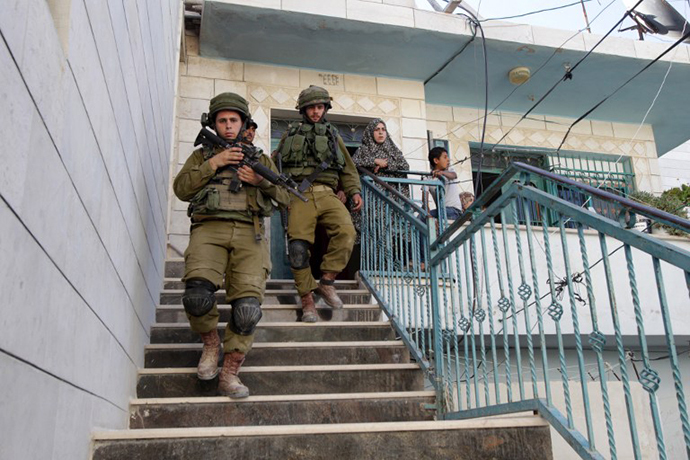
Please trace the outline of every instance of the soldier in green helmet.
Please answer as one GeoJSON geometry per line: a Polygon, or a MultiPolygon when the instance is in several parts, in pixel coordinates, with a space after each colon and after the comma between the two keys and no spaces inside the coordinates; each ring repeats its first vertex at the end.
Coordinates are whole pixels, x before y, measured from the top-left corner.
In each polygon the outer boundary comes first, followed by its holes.
{"type": "MultiPolygon", "coordinates": [[[[199,333],[204,344],[196,375],[202,380],[213,380],[219,372],[218,365],[221,345],[217,327],[219,314],[214,293],[224,284],[226,291],[226,299],[233,307],[225,332],[223,342],[224,359],[218,386],[219,393],[237,398],[248,396],[249,392],[239,379],[238,374],[247,352],[251,349],[255,328],[262,315],[261,308],[266,282],[271,267],[267,243],[261,235],[263,231],[263,218],[271,215],[276,204],[284,208],[289,202],[289,196],[285,189],[276,186],[257,174],[249,167],[231,168],[243,159],[241,146],[224,149],[205,146],[194,151],[174,180],[174,192],[179,199],[190,202],[188,213],[191,219],[191,231],[189,245],[185,252],[185,290],[182,301],[192,330],[199,333]],[[229,183],[238,178],[242,185],[237,191],[230,191],[229,183]]],[[[202,116],[202,123],[213,128],[220,137],[232,144],[240,139],[251,116],[245,99],[235,93],[222,93],[210,100],[208,119],[202,116]]],[[[271,159],[262,154],[259,161],[273,170],[278,171],[271,159]]]]}
{"type": "Polygon", "coordinates": [[[313,291],[320,295],[331,308],[342,308],[343,304],[334,287],[334,281],[339,272],[345,268],[351,255],[356,234],[348,210],[334,193],[339,183],[353,203],[353,211],[358,212],[362,208],[361,185],[356,168],[336,128],[324,118],[331,107],[331,96],[324,88],[313,85],[299,93],[297,108],[302,116],[302,121],[291,123],[274,154],[282,166],[282,171],[301,184],[300,188],[310,201],[305,203],[294,198],[290,203],[288,221],[288,249],[290,263],[298,293],[301,298],[302,322],[316,322],[318,318],[314,302],[313,291]],[[316,225],[324,226],[329,239],[328,247],[320,265],[322,276],[318,283],[312,275],[309,263],[311,246],[315,239],[316,225]]]}

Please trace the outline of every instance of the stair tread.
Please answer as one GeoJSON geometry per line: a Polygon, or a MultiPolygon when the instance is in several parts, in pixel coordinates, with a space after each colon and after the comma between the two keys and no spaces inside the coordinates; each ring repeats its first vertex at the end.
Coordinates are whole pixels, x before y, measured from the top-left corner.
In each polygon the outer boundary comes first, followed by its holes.
{"type": "Polygon", "coordinates": [[[227,397],[221,396],[158,398],[138,398],[130,400],[130,406],[193,404],[255,403],[272,402],[317,401],[349,400],[358,399],[391,399],[420,398],[435,397],[435,392],[430,390],[426,391],[405,391],[383,392],[351,393],[309,394],[281,395],[270,395],[250,396],[246,398],[238,399],[232,399],[227,397]]]}
{"type": "MultiPolygon", "coordinates": [[[[265,281],[268,283],[289,283],[294,284],[294,279],[286,279],[270,278],[265,281]]],[[[355,280],[335,280],[335,285],[359,285],[359,282],[355,280]]],[[[180,278],[174,277],[165,277],[163,281],[166,282],[180,281],[180,278]]]]}
{"type": "Polygon", "coordinates": [[[465,420],[420,421],[331,424],[295,425],[273,425],[229,427],[168,428],[104,431],[98,431],[93,434],[93,440],[98,441],[130,440],[141,439],[207,438],[218,437],[273,436],[317,434],[390,432],[429,431],[473,429],[486,429],[528,427],[548,427],[548,423],[538,415],[501,417],[465,420]]]}
{"type": "MultiPolygon", "coordinates": [[[[365,328],[390,328],[390,323],[387,321],[380,321],[360,322],[350,321],[334,322],[334,321],[310,323],[294,322],[273,322],[259,323],[256,328],[272,328],[285,327],[308,328],[330,327],[365,328]]],[[[185,323],[153,323],[151,329],[158,328],[189,329],[189,325],[185,323]]],[[[218,328],[225,328],[227,324],[226,322],[218,322],[218,328]]]]}
{"type": "MultiPolygon", "coordinates": [[[[297,289],[265,289],[265,295],[276,294],[276,293],[285,294],[292,294],[297,295],[297,289]]],[[[339,291],[339,294],[357,294],[361,295],[371,293],[366,289],[349,289],[347,290],[339,291]]],[[[159,294],[183,294],[185,290],[183,289],[162,289],[159,294]]],[[[219,290],[218,292],[223,292],[223,290],[219,290]]]]}
{"type": "MultiPolygon", "coordinates": [[[[242,373],[266,373],[289,372],[322,372],[327,371],[331,372],[348,371],[357,371],[394,370],[419,370],[420,366],[415,363],[404,363],[402,364],[351,364],[343,365],[281,366],[242,366],[242,373]]],[[[140,368],[138,371],[139,375],[153,375],[160,374],[164,375],[187,374],[192,374],[196,375],[197,368],[140,368]]]]}
{"type": "MultiPolygon", "coordinates": [[[[262,310],[283,310],[302,309],[301,305],[297,304],[265,304],[261,306],[262,310]]],[[[376,304],[344,304],[343,310],[352,310],[365,309],[378,310],[381,308],[376,304]]],[[[182,304],[161,304],[156,307],[159,309],[171,310],[176,309],[183,310],[182,304]]],[[[232,308],[230,304],[222,304],[217,306],[219,310],[232,308]]],[[[317,305],[316,309],[333,310],[332,308],[325,306],[317,305]]]]}
{"type": "MultiPolygon", "coordinates": [[[[263,348],[310,348],[321,347],[336,348],[359,347],[400,347],[405,345],[402,341],[394,341],[370,341],[326,342],[257,342],[252,345],[252,349],[263,348]]],[[[160,344],[153,344],[145,345],[145,350],[169,350],[192,349],[202,349],[203,343],[162,343],[160,344]]]]}

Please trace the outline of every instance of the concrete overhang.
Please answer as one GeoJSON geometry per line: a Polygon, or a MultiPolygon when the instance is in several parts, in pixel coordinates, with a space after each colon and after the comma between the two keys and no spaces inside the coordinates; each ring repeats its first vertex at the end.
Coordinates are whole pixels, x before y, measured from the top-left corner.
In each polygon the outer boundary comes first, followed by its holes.
{"type": "MultiPolygon", "coordinates": [[[[484,108],[484,76],[481,41],[478,36],[471,44],[472,34],[462,17],[392,5],[352,0],[255,0],[205,0],[202,18],[200,52],[203,56],[344,73],[426,81],[448,62],[446,67],[425,85],[426,102],[432,104],[484,108]],[[451,61],[453,56],[466,46],[465,50],[451,61]]],[[[488,59],[489,107],[493,108],[514,90],[514,94],[500,106],[500,110],[524,114],[563,74],[566,64],[574,65],[602,37],[590,34],[581,34],[566,42],[573,32],[508,23],[489,22],[484,25],[488,59]],[[517,65],[531,68],[532,78],[516,90],[508,80],[508,72],[517,65]]],[[[682,44],[630,83],[594,112],[588,119],[637,124],[642,122],[668,71],[664,86],[645,122],[653,126],[658,154],[662,155],[690,138],[690,119],[687,115],[690,104],[690,46],[682,44]]],[[[573,73],[573,79],[564,82],[532,113],[541,115],[577,118],[614,90],[666,49],[670,44],[643,42],[609,36],[573,73]]]]}

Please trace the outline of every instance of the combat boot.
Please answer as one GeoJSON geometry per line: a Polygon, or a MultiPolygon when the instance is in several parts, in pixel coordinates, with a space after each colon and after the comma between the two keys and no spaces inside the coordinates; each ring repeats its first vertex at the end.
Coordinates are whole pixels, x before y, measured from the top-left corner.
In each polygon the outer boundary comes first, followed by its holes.
{"type": "Polygon", "coordinates": [[[343,303],[336,291],[334,284],[337,273],[329,272],[331,273],[324,273],[319,281],[318,286],[315,292],[321,296],[322,296],[327,305],[335,309],[339,309],[343,308],[343,303]]]}
{"type": "Polygon", "coordinates": [[[301,295],[302,312],[302,316],[301,321],[308,323],[313,323],[318,321],[318,316],[313,298],[313,294],[310,292],[302,296],[301,295]]]}
{"type": "Polygon", "coordinates": [[[197,370],[197,375],[200,380],[213,380],[218,374],[219,370],[218,365],[218,361],[220,353],[220,348],[221,344],[217,329],[213,329],[212,331],[200,334],[203,342],[203,347],[201,356],[197,370]]]}
{"type": "Polygon", "coordinates": [[[240,368],[245,359],[245,354],[239,351],[235,351],[230,353],[225,354],[224,359],[223,367],[220,374],[219,380],[218,391],[221,395],[228,396],[232,398],[244,398],[250,395],[247,387],[243,385],[238,376],[240,368]]]}

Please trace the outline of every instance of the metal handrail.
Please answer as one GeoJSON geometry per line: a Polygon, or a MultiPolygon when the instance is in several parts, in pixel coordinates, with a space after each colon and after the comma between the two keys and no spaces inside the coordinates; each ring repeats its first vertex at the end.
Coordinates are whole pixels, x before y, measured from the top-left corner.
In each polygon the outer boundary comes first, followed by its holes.
{"type": "Polygon", "coordinates": [[[390,185],[379,178],[374,174],[361,166],[357,166],[359,173],[365,175],[369,177],[378,185],[382,187],[391,193],[399,200],[411,207],[414,211],[420,214],[425,219],[431,215],[425,210],[420,207],[399,191],[390,185]]]}
{"type": "Polygon", "coordinates": [[[546,178],[552,181],[580,189],[599,198],[612,202],[616,202],[635,211],[639,214],[655,219],[665,224],[677,227],[687,232],[690,232],[690,221],[666,212],[611,193],[601,189],[582,183],[577,182],[562,176],[523,163],[515,162],[515,169],[520,170],[546,178]]]}
{"type": "Polygon", "coordinates": [[[690,233],[690,221],[661,210],[648,206],[606,191],[524,163],[514,161],[509,168],[505,170],[467,210],[462,216],[446,229],[432,245],[432,249],[436,249],[441,244],[447,242],[456,231],[472,218],[472,214],[479,211],[502,190],[503,186],[510,182],[519,172],[532,174],[556,183],[562,184],[576,189],[612,203],[616,203],[632,210],[636,213],[656,220],[662,223],[681,230],[690,233]]]}
{"type": "MultiPolygon", "coordinates": [[[[507,169],[465,213],[434,243],[437,226],[432,218],[423,223],[413,210],[367,178],[362,192],[368,211],[362,227],[362,266],[359,277],[380,304],[394,328],[435,388],[438,419],[467,419],[536,410],[584,459],[602,459],[607,446],[612,458],[667,458],[681,458],[684,451],[690,458],[690,422],[685,395],[688,369],[678,343],[690,330],[686,314],[687,294],[683,286],[690,290],[690,253],[683,242],[674,244],[631,229],[624,222],[565,199],[559,187],[576,190],[589,199],[611,201],[618,216],[647,215],[661,222],[674,223],[668,214],[618,196],[518,162],[507,169]],[[546,192],[530,184],[530,178],[542,178],[550,184],[546,192]],[[629,373],[630,353],[635,353],[640,368],[629,373]],[[611,359],[617,359],[615,380],[609,377],[611,359]],[[661,417],[670,411],[678,411],[679,421],[661,417]],[[652,433],[655,442],[644,444],[642,432],[652,433]],[[624,411],[611,404],[616,400],[624,402],[624,411]],[[674,392],[675,398],[661,398],[674,392]]],[[[687,228],[684,218],[678,228],[687,228]]]]}

